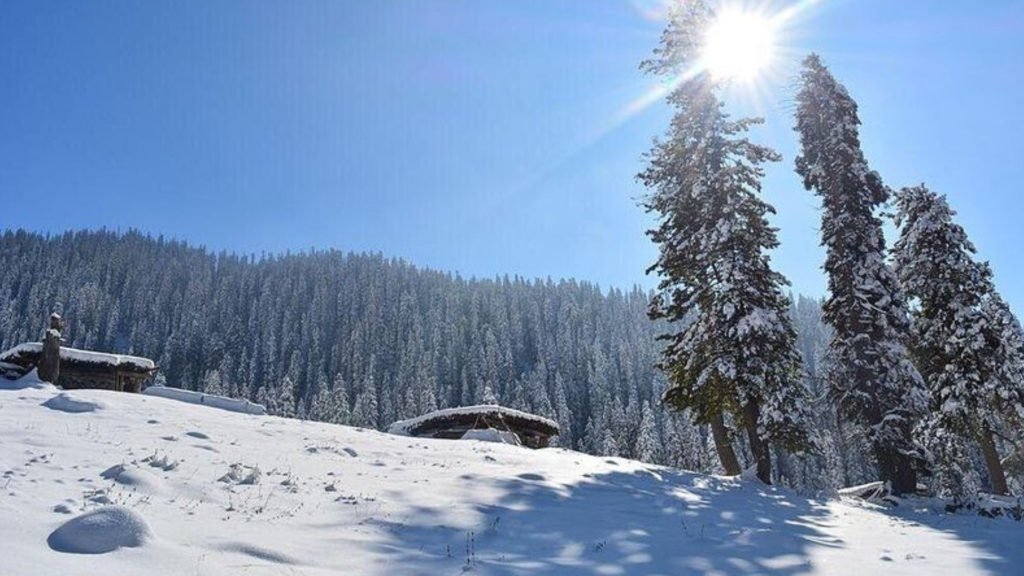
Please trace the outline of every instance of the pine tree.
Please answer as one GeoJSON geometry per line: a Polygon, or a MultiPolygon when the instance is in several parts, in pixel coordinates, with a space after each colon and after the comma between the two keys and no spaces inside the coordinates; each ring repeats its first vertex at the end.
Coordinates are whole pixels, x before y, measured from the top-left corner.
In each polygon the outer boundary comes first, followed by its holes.
{"type": "MultiPolygon", "coordinates": [[[[983,312],[996,339],[995,354],[996,373],[987,383],[987,397],[990,401],[988,408],[993,424],[993,431],[1018,447],[1017,460],[1024,460],[1024,390],[1024,332],[1019,321],[999,294],[995,290],[982,305],[983,312]]],[[[981,445],[987,461],[997,455],[995,445],[981,445]]],[[[1018,475],[1017,482],[1024,482],[1024,475],[1018,475]]]]}
{"type": "Polygon", "coordinates": [[[581,444],[581,448],[588,453],[598,455],[602,454],[602,446],[604,434],[606,428],[603,415],[603,412],[594,412],[592,416],[588,418],[581,444]]]}
{"type": "Polygon", "coordinates": [[[208,370],[203,381],[203,392],[207,394],[221,396],[228,396],[228,390],[224,385],[219,370],[208,370]]]}
{"type": "MultiPolygon", "coordinates": [[[[664,400],[676,409],[693,411],[697,424],[711,424],[725,473],[736,473],[737,464],[723,418],[729,413],[745,430],[761,481],[771,483],[770,441],[794,450],[808,447],[800,360],[789,310],[790,302],[783,292],[787,280],[771,268],[767,252],[778,245],[776,231],[766,220],[775,210],[760,197],[763,164],[781,159],[773,149],[751,143],[744,135],[759,119],[730,120],[717,95],[720,86],[706,71],[684,77],[667,98],[676,111],[667,135],[649,154],[649,166],[638,177],[652,192],[643,200],[644,208],[658,217],[658,226],[647,234],[659,245],[660,257],[648,270],[662,277],[650,307],[651,318],[668,320],[680,328],[662,337],[666,342],[662,365],[671,381],[664,400]]],[[[698,58],[700,35],[711,13],[697,1],[678,8],[653,59],[642,64],[646,71],[672,78],[685,74],[698,58]]]]}
{"type": "Polygon", "coordinates": [[[705,443],[701,436],[699,428],[694,426],[688,421],[686,414],[676,413],[669,413],[664,419],[664,439],[661,457],[664,464],[675,467],[690,470],[709,470],[705,456],[705,443]]]}
{"type": "Polygon", "coordinates": [[[572,424],[573,418],[573,413],[569,406],[563,381],[560,375],[556,374],[555,381],[555,408],[560,431],[557,439],[558,445],[570,449],[574,448],[576,437],[572,424]]]}
{"type": "Polygon", "coordinates": [[[382,425],[379,421],[379,415],[378,394],[372,380],[365,383],[363,390],[357,395],[352,412],[352,423],[354,426],[370,428],[378,428],[382,425]]]}
{"type": "Polygon", "coordinates": [[[278,390],[279,395],[275,403],[276,409],[275,415],[292,418],[296,416],[295,387],[294,381],[290,377],[286,375],[283,380],[278,390]]]}
{"type": "Polygon", "coordinates": [[[842,415],[867,427],[881,479],[888,482],[895,494],[914,492],[917,471],[924,463],[924,454],[912,437],[912,428],[927,407],[927,395],[921,378],[910,360],[906,346],[909,324],[905,299],[892,270],[886,262],[882,223],[876,212],[890,194],[877,173],[870,170],[860,148],[857,107],[843,86],[837,82],[815,54],[805,58],[797,100],[797,127],[802,151],[795,164],[807,190],[812,190],[822,199],[822,241],[827,254],[824,268],[828,276],[829,296],[824,305],[824,318],[834,330],[827,355],[829,389],[842,415]]]}
{"type": "Polygon", "coordinates": [[[495,405],[499,404],[499,402],[490,383],[491,382],[486,382],[483,387],[481,396],[480,403],[486,405],[495,405]]]}
{"type": "MultiPolygon", "coordinates": [[[[596,453],[603,456],[611,456],[616,457],[621,455],[621,446],[616,434],[612,426],[605,426],[600,433],[600,442],[599,447],[596,453]]],[[[606,413],[604,420],[608,424],[614,419],[606,413]]]]}
{"type": "Polygon", "coordinates": [[[993,291],[981,306],[992,327],[997,341],[996,351],[998,360],[995,364],[997,368],[996,376],[990,381],[991,394],[998,409],[1019,429],[1024,422],[1024,330],[1009,306],[997,292],[993,291]]]}
{"type": "Polygon", "coordinates": [[[645,402],[641,410],[641,415],[637,440],[634,452],[634,457],[640,461],[652,463],[657,462],[660,455],[658,450],[659,442],[654,414],[650,404],[645,402]]]}
{"type": "MultiPolygon", "coordinates": [[[[989,384],[997,376],[999,335],[982,308],[983,301],[994,291],[989,267],[972,259],[975,250],[962,227],[953,222],[954,213],[944,198],[921,186],[902,190],[897,196],[897,222],[901,224],[901,235],[894,248],[898,276],[906,292],[918,302],[913,312],[914,354],[919,370],[930,387],[932,410],[938,414],[929,437],[948,445],[947,434],[977,439],[985,452],[993,491],[1000,494],[1007,492],[1005,475],[999,457],[995,454],[993,400],[989,384]]],[[[941,462],[942,467],[958,466],[963,460],[961,450],[941,450],[950,457],[941,462]]],[[[961,495],[969,489],[970,485],[957,492],[954,483],[946,481],[943,488],[961,495]]],[[[964,474],[957,473],[952,478],[964,478],[964,474]]]]}
{"type": "Polygon", "coordinates": [[[300,403],[300,409],[299,414],[300,419],[307,419],[315,421],[328,422],[333,422],[330,418],[330,409],[331,397],[330,390],[323,388],[319,388],[309,399],[307,407],[300,403]]]}

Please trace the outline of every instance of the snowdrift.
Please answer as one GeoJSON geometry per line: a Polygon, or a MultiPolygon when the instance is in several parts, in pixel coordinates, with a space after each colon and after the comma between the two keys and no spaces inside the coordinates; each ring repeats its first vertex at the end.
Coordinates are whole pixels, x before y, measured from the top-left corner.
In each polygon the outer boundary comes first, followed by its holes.
{"type": "Polygon", "coordinates": [[[254,415],[262,415],[266,414],[265,406],[242,399],[236,399],[181,389],[162,386],[150,386],[141,392],[146,395],[162,397],[188,403],[202,405],[232,412],[254,415]]]}

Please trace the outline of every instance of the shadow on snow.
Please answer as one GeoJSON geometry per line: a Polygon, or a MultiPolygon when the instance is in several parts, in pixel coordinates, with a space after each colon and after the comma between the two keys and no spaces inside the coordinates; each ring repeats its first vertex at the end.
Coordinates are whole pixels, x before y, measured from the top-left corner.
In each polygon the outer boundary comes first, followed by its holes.
{"type": "Polygon", "coordinates": [[[1024,559],[1024,523],[1003,517],[989,518],[981,516],[972,511],[949,513],[944,510],[941,501],[924,498],[903,500],[898,507],[876,507],[879,513],[888,516],[893,523],[906,528],[923,527],[946,534],[961,542],[969,544],[976,554],[974,560],[980,569],[990,574],[1021,575],[1024,559]]]}
{"type": "MultiPolygon", "coordinates": [[[[402,566],[396,574],[456,574],[470,572],[485,574],[582,576],[593,575],[764,574],[796,575],[811,572],[810,547],[841,547],[845,543],[821,531],[832,518],[824,506],[781,489],[660,468],[589,475],[583,483],[556,486],[539,474],[528,473],[500,481],[497,503],[477,508],[477,526],[444,526],[441,511],[419,507],[410,520],[379,525],[392,537],[379,547],[389,566],[402,566]]],[[[472,478],[466,478],[466,493],[474,491],[472,478]]]]}

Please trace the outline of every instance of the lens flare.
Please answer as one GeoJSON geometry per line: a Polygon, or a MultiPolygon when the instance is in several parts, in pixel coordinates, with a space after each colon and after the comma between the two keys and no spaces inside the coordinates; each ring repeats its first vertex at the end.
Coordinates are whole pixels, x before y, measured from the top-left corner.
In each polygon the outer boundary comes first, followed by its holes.
{"type": "Polygon", "coordinates": [[[776,29],[777,25],[774,19],[758,12],[732,8],[725,8],[717,14],[707,31],[704,43],[702,58],[705,67],[712,75],[720,79],[732,79],[745,82],[752,82],[772,64],[777,50],[776,29]]]}

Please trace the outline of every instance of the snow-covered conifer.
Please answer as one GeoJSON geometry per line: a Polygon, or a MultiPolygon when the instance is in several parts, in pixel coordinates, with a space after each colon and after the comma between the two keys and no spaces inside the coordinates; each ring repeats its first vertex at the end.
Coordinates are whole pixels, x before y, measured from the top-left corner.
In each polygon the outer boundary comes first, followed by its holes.
{"type": "Polygon", "coordinates": [[[208,370],[204,377],[202,390],[207,394],[223,396],[228,395],[227,387],[224,384],[219,369],[208,370]]]}
{"type": "Polygon", "coordinates": [[[642,407],[639,428],[636,445],[634,452],[634,457],[639,460],[645,462],[656,462],[660,456],[658,448],[659,444],[656,427],[655,417],[650,404],[645,402],[642,407]]]}
{"type": "Polygon", "coordinates": [[[575,445],[575,433],[572,425],[573,415],[571,408],[569,407],[566,393],[563,381],[560,375],[556,375],[555,382],[555,409],[560,430],[557,440],[559,446],[572,449],[575,445]]]}
{"type": "Polygon", "coordinates": [[[352,410],[352,424],[356,426],[371,428],[376,428],[380,427],[379,408],[379,403],[377,390],[374,378],[371,373],[363,383],[362,388],[357,395],[352,410]]]}
{"type": "Polygon", "coordinates": [[[708,423],[716,428],[716,443],[727,473],[735,472],[728,433],[722,430],[723,414],[730,414],[745,428],[761,481],[771,482],[770,441],[795,449],[807,446],[801,364],[784,288],[786,279],[771,268],[768,252],[778,245],[776,230],[767,222],[774,209],[760,197],[763,164],[781,159],[776,151],[750,142],[744,134],[758,119],[729,119],[718,96],[719,84],[707,71],[687,76],[699,57],[701,35],[712,13],[699,2],[688,2],[676,9],[654,58],[642,65],[648,72],[673,78],[683,77],[667,98],[676,111],[666,137],[649,152],[649,165],[638,177],[650,191],[642,204],[659,219],[656,227],[647,233],[659,247],[659,257],[649,270],[661,278],[650,308],[652,318],[670,320],[675,330],[665,335],[663,366],[671,382],[664,399],[673,407],[693,411],[696,423],[708,423]]]}
{"type": "Polygon", "coordinates": [[[278,389],[279,395],[275,404],[277,408],[275,415],[286,417],[296,417],[295,384],[291,377],[285,375],[278,389]]]}
{"type": "MultiPolygon", "coordinates": [[[[975,249],[963,228],[953,221],[954,212],[943,197],[922,186],[903,189],[897,196],[897,220],[901,227],[901,235],[894,248],[898,276],[906,292],[917,301],[913,316],[913,353],[918,366],[930,389],[932,409],[937,413],[928,438],[944,446],[951,445],[950,434],[976,441],[984,454],[992,491],[1003,495],[1008,490],[1001,459],[996,449],[995,432],[1007,411],[1012,415],[1020,405],[1021,385],[1020,356],[1013,343],[1014,334],[1006,331],[1014,322],[996,294],[988,264],[974,260],[975,249]]],[[[931,450],[950,457],[936,463],[941,467],[959,467],[963,461],[959,449],[931,450]]],[[[957,492],[949,478],[967,478],[966,473],[945,474],[944,490],[957,492]]],[[[966,483],[960,487],[968,492],[973,487],[966,483]]]]}
{"type": "Polygon", "coordinates": [[[824,305],[824,318],[834,329],[827,356],[829,389],[843,416],[859,423],[868,430],[881,479],[890,482],[895,493],[909,493],[915,491],[917,471],[925,464],[924,454],[912,436],[913,426],[927,408],[927,395],[922,379],[912,363],[906,347],[909,325],[906,302],[887,260],[881,220],[876,212],[890,194],[877,173],[869,169],[860,147],[857,105],[845,89],[814,54],[805,58],[797,98],[796,121],[802,150],[795,163],[806,187],[820,197],[822,204],[821,241],[826,250],[825,270],[828,276],[829,296],[824,305]]]}

